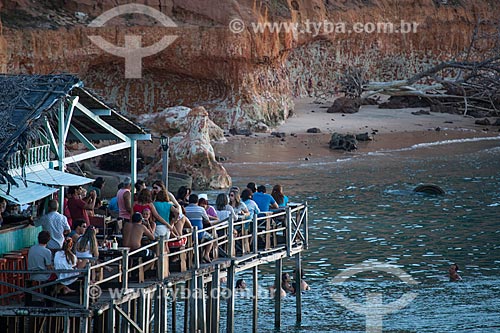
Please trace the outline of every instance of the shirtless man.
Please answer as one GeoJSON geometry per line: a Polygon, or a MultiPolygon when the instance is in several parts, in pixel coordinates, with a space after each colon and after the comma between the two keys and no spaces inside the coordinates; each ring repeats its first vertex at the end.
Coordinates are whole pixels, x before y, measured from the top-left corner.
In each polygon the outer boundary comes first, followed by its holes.
{"type": "MultiPolygon", "coordinates": [[[[131,251],[135,250],[141,247],[141,241],[144,236],[148,237],[151,241],[155,239],[154,235],[154,231],[156,226],[154,223],[149,223],[143,219],[142,214],[137,212],[132,215],[131,223],[125,223],[122,230],[123,236],[123,246],[129,247],[131,251]]],[[[148,249],[140,252],[133,256],[139,256],[145,258],[147,261],[155,256],[154,252],[148,249]]]]}

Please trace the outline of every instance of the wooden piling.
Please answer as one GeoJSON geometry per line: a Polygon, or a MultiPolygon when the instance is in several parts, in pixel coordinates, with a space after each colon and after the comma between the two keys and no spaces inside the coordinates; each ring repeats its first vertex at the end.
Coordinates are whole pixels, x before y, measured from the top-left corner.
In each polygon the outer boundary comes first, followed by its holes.
{"type": "Polygon", "coordinates": [[[281,323],[281,297],[282,281],[281,277],[282,273],[282,260],[281,258],[276,260],[275,267],[275,322],[275,328],[279,330],[281,323]]]}
{"type": "Polygon", "coordinates": [[[295,263],[296,261],[295,270],[295,276],[294,278],[296,282],[295,295],[296,293],[296,321],[297,323],[301,323],[302,316],[301,297],[302,296],[301,283],[302,280],[301,255],[299,251],[295,256],[295,263]]]}
{"type": "Polygon", "coordinates": [[[227,332],[230,333],[234,332],[234,304],[235,298],[234,299],[235,288],[235,265],[233,260],[230,265],[227,269],[227,287],[228,291],[227,308],[227,332]]]}
{"type": "Polygon", "coordinates": [[[253,310],[252,327],[252,331],[255,333],[259,332],[258,331],[258,266],[254,266],[252,271],[253,275],[253,288],[252,286],[253,292],[253,310]]]}
{"type": "Polygon", "coordinates": [[[212,274],[212,287],[209,291],[211,298],[211,306],[212,310],[211,321],[211,332],[218,332],[220,325],[220,310],[219,312],[220,306],[220,265],[216,264],[214,271],[212,274]]]}

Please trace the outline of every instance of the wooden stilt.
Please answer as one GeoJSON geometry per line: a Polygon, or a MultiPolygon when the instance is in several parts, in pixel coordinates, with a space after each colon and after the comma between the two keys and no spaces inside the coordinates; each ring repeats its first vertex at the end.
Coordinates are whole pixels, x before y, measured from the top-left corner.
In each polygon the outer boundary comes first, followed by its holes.
{"type": "Polygon", "coordinates": [[[233,260],[230,265],[227,269],[227,287],[229,295],[227,301],[227,332],[230,333],[234,332],[234,305],[235,297],[234,299],[235,287],[235,279],[234,281],[235,273],[235,264],[233,260]]]}
{"type": "Polygon", "coordinates": [[[116,321],[114,307],[114,300],[111,300],[110,302],[110,306],[108,312],[108,325],[107,332],[109,333],[111,333],[115,332],[116,325],[116,321]]]}
{"type": "Polygon", "coordinates": [[[280,328],[281,320],[281,296],[282,282],[281,278],[282,272],[282,259],[277,259],[275,265],[275,296],[275,328],[278,329],[280,328]]]}
{"type": "Polygon", "coordinates": [[[185,296],[184,307],[184,333],[187,333],[189,329],[188,325],[189,323],[189,291],[190,281],[186,281],[185,287],[185,291],[184,298],[185,296]]]}
{"type": "Polygon", "coordinates": [[[301,255],[299,251],[295,256],[296,261],[295,274],[296,287],[295,291],[296,297],[296,319],[297,323],[301,322],[302,315],[301,298],[302,295],[301,290],[301,278],[302,278],[301,274],[302,270],[301,265],[301,255]]]}
{"type": "Polygon", "coordinates": [[[206,333],[206,319],[205,314],[206,310],[205,299],[204,284],[204,280],[203,276],[199,276],[198,278],[197,287],[198,285],[197,291],[198,313],[197,320],[198,318],[198,331],[202,333],[206,333]]]}
{"type": "Polygon", "coordinates": [[[176,310],[177,302],[176,295],[177,297],[176,289],[177,291],[177,286],[174,284],[172,287],[172,294],[173,292],[172,299],[172,316],[171,314],[172,322],[172,332],[176,332],[177,330],[177,323],[176,310]]]}
{"type": "Polygon", "coordinates": [[[258,331],[258,266],[254,266],[252,271],[253,275],[253,288],[252,286],[253,292],[253,310],[252,327],[252,331],[255,333],[259,332],[258,331]]]}
{"type": "Polygon", "coordinates": [[[156,289],[156,290],[154,294],[154,324],[155,322],[154,328],[154,332],[163,332],[161,331],[161,327],[162,317],[161,319],[162,313],[161,290],[161,286],[157,284],[156,289]]]}
{"type": "Polygon", "coordinates": [[[219,312],[220,306],[220,266],[217,264],[214,271],[212,275],[212,289],[209,291],[211,295],[211,307],[213,311],[211,318],[211,332],[219,332],[220,322],[220,310],[219,312]]]}
{"type": "Polygon", "coordinates": [[[198,315],[198,309],[197,294],[196,296],[197,290],[197,284],[196,271],[193,271],[193,274],[190,283],[190,293],[189,297],[190,309],[190,332],[196,332],[198,328],[198,323],[197,319],[198,315]]]}
{"type": "Polygon", "coordinates": [[[206,305],[206,312],[205,312],[207,332],[211,332],[212,322],[212,316],[213,312],[212,303],[212,294],[213,296],[212,289],[212,282],[207,282],[206,287],[207,296],[206,305]]]}

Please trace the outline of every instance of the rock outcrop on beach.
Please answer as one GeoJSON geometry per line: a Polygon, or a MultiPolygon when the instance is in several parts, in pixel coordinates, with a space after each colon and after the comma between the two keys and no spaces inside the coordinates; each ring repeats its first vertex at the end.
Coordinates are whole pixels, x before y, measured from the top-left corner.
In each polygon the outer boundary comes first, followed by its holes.
{"type": "Polygon", "coordinates": [[[197,189],[216,188],[228,188],[231,184],[231,179],[224,167],[215,159],[215,153],[210,141],[208,121],[208,112],[202,107],[195,107],[187,114],[187,126],[186,133],[182,132],[173,137],[170,152],[171,157],[170,159],[172,167],[179,172],[190,175],[193,179],[193,187],[197,189]]]}
{"type": "MultiPolygon", "coordinates": [[[[184,106],[179,106],[175,107],[167,108],[160,112],[151,114],[147,113],[138,115],[135,120],[159,136],[163,134],[172,136],[180,132],[187,132],[190,125],[188,116],[192,109],[184,106]]],[[[207,122],[208,134],[211,141],[220,142],[226,142],[227,140],[224,136],[224,131],[208,117],[207,122]]]]}
{"type": "Polygon", "coordinates": [[[467,47],[477,19],[496,19],[498,15],[497,3],[492,0],[437,1],[433,0],[405,1],[381,0],[328,1],[312,0],[221,0],[164,0],[154,1],[102,0],[94,1],[72,0],[2,0],[0,4],[3,27],[0,37],[0,62],[3,73],[42,73],[67,72],[76,73],[96,92],[115,103],[120,110],[136,115],[146,113],[152,114],[173,106],[204,106],[218,125],[224,128],[251,129],[259,122],[274,125],[286,119],[293,109],[293,97],[336,94],[339,75],[348,67],[363,66],[372,80],[386,81],[401,78],[425,68],[428,64],[452,56],[467,47]],[[142,59],[143,79],[124,79],[124,62],[122,58],[106,53],[90,42],[88,35],[100,35],[112,44],[123,45],[124,34],[142,35],[142,45],[152,45],[166,34],[180,36],[171,46],[152,56],[142,59]],[[115,6],[131,2],[146,4],[173,18],[178,28],[162,28],[151,19],[128,15],[114,19],[101,28],[89,28],[88,24],[99,15],[115,6]],[[415,33],[348,33],[354,23],[394,22],[399,29],[401,20],[419,24],[415,33]],[[255,31],[251,25],[266,22],[297,24],[285,32],[255,31]],[[317,35],[310,23],[322,23],[326,31],[326,20],[336,27],[333,32],[317,35]],[[246,24],[240,33],[232,33],[227,25],[235,18],[246,24]],[[142,27],[132,25],[139,22],[142,27]]]}

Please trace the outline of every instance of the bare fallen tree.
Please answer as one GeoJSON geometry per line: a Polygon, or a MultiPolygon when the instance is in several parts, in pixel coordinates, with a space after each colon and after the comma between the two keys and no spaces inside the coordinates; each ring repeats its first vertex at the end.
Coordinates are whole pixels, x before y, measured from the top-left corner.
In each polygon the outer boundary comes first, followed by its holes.
{"type": "MultiPolygon", "coordinates": [[[[479,21],[474,30],[469,48],[461,60],[443,62],[415,75],[408,79],[389,82],[370,82],[363,85],[363,90],[368,96],[377,94],[393,96],[412,96],[427,99],[431,105],[447,106],[459,110],[465,115],[472,110],[481,111],[484,116],[500,116],[500,22],[495,23],[479,21]],[[489,32],[481,31],[489,28],[489,32]]],[[[355,76],[351,81],[356,80],[355,76]]]]}

